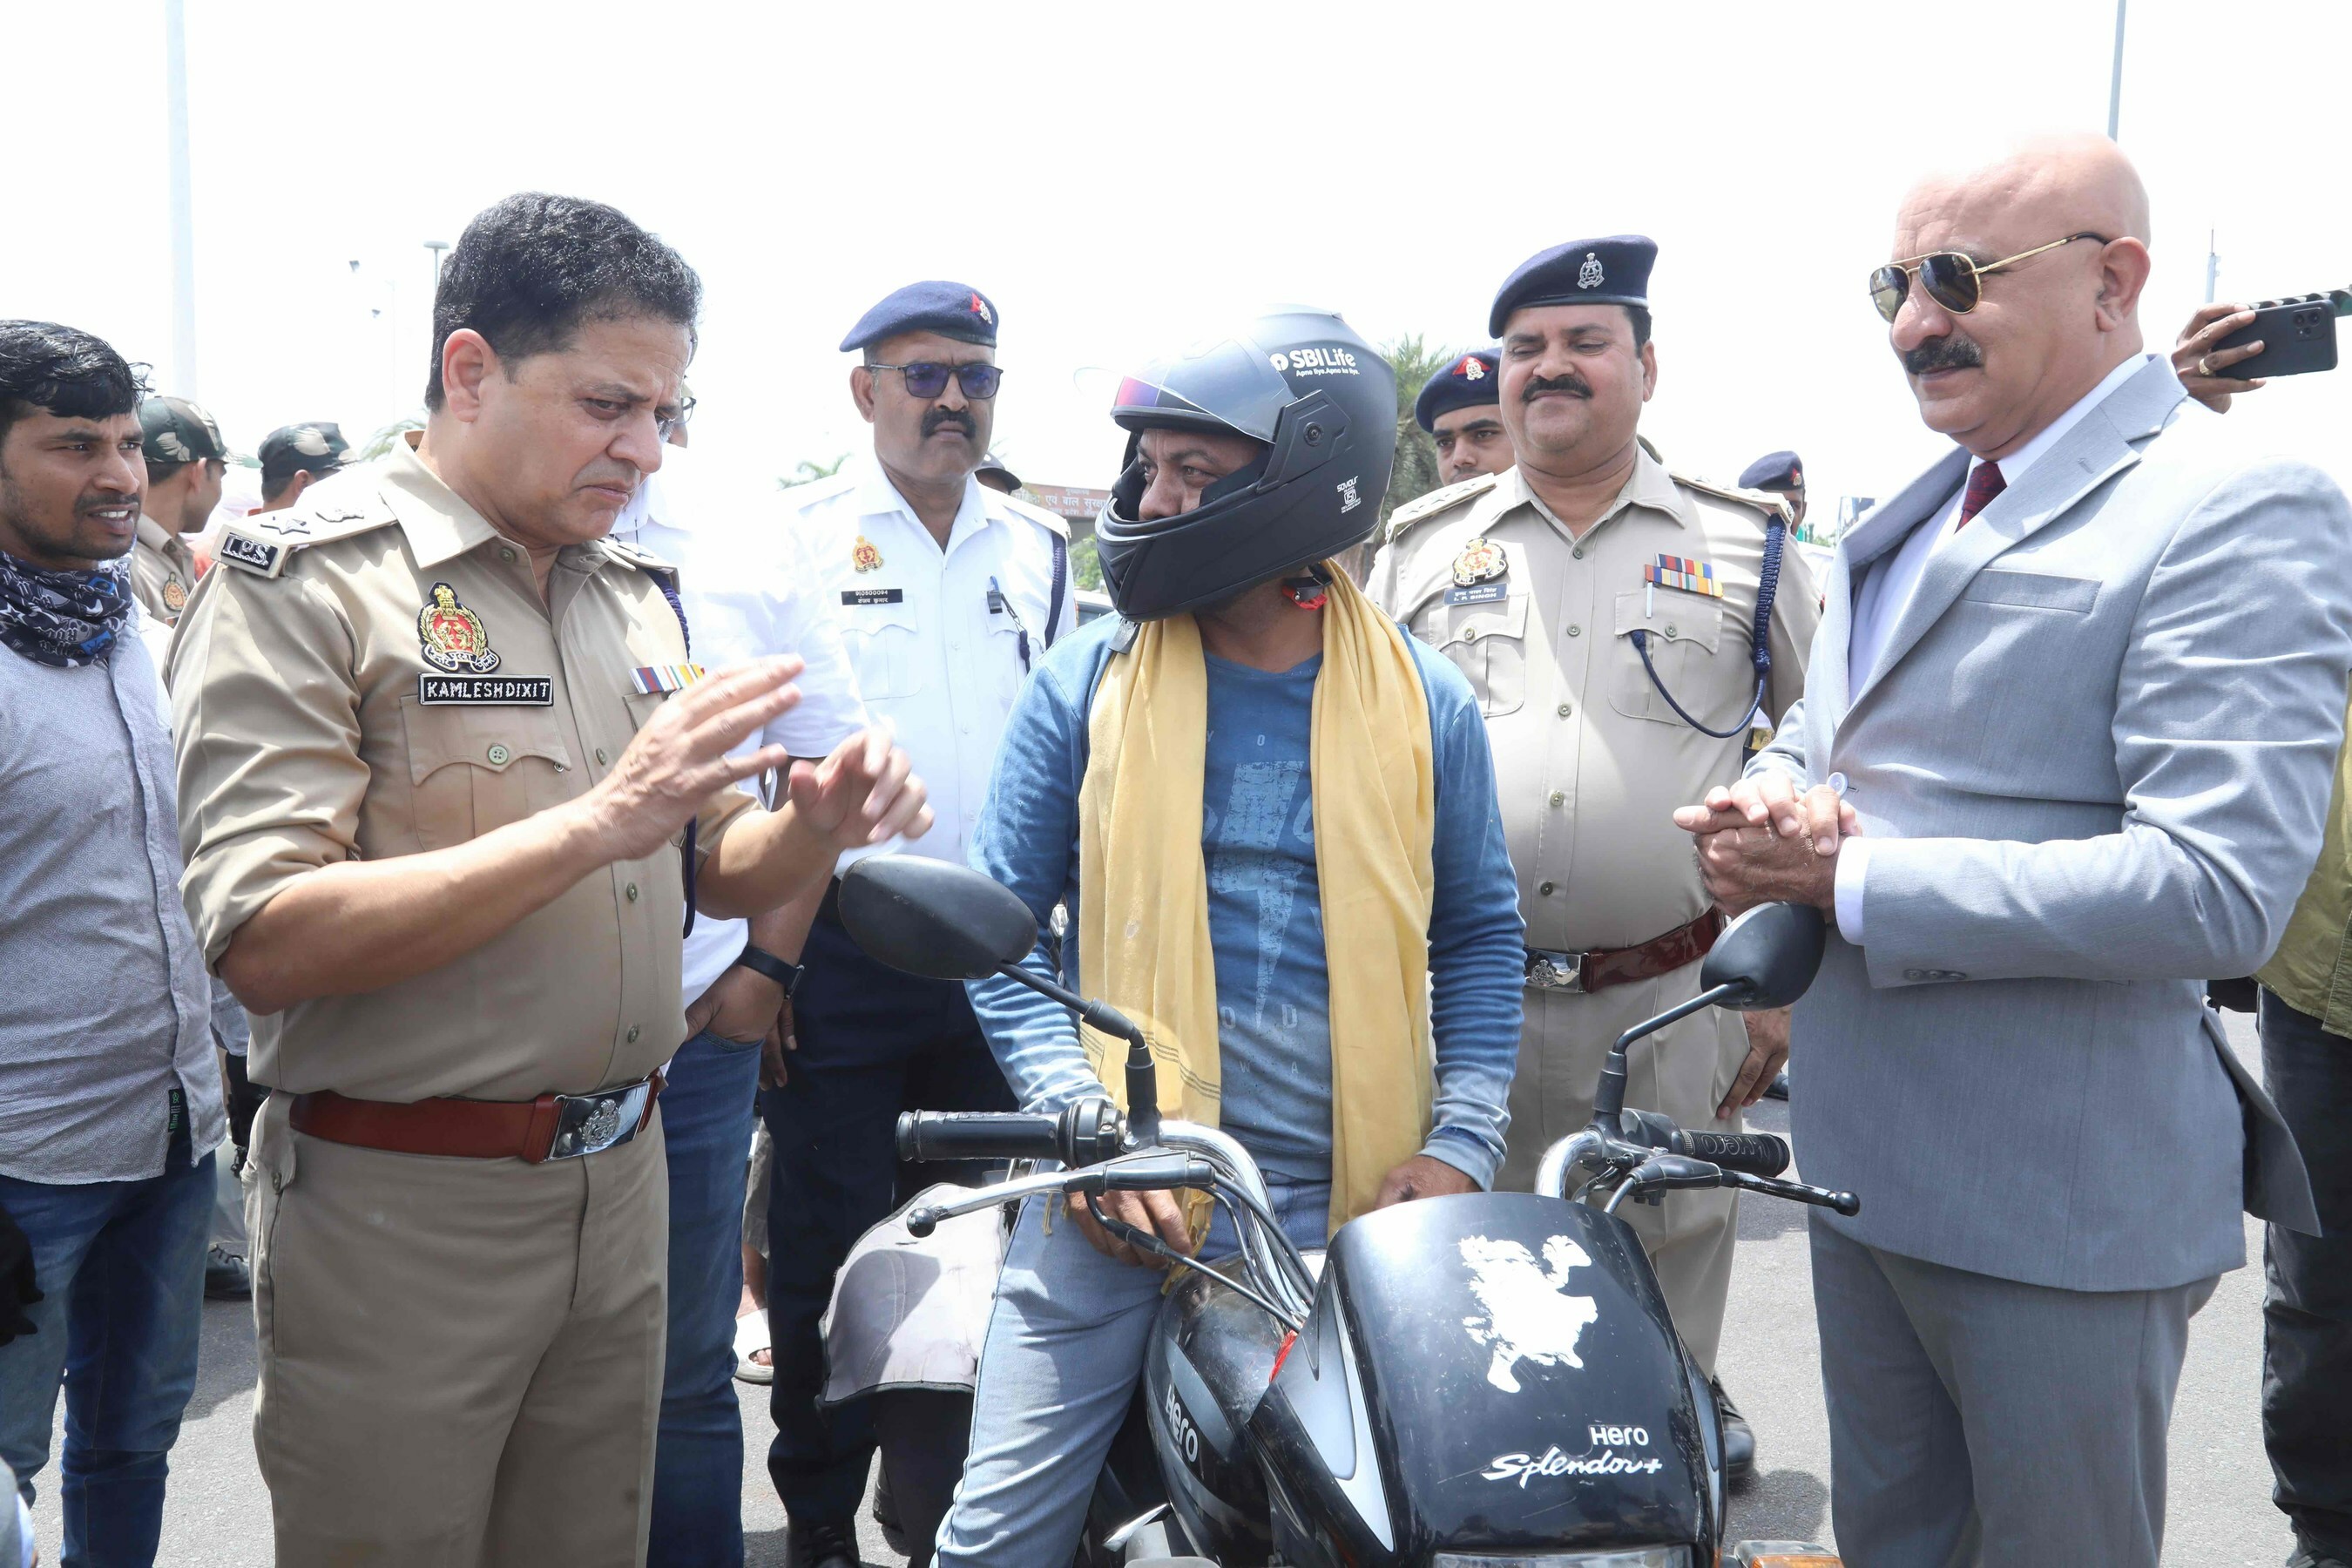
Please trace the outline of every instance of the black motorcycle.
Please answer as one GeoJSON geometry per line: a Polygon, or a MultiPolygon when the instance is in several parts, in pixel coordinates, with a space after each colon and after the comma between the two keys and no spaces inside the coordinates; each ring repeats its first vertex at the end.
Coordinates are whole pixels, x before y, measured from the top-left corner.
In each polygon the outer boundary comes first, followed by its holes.
{"type": "Polygon", "coordinates": [[[1720,1423],[1706,1379],[1681,1343],[1639,1239],[1616,1209],[1682,1187],[1728,1186],[1854,1213],[1854,1196],[1776,1179],[1790,1152],[1777,1136],[1686,1132],[1655,1113],[1623,1110],[1627,1050],[1636,1040],[1709,1005],[1751,1010],[1788,1005],[1811,983],[1825,941],[1817,910],[1769,904],[1730,921],[1704,965],[1698,996],[1626,1032],[1606,1059],[1591,1125],[1547,1152],[1535,1193],[1472,1194],[1400,1205],[1354,1219],[1320,1253],[1296,1248],[1273,1216],[1262,1175],[1244,1148],[1216,1130],[1160,1118],[1153,1066],[1140,1031],[1115,1011],[1022,969],[1037,929],[1019,899],[978,873],[927,858],[881,856],[858,862],[843,879],[840,914],[860,946],[893,967],[942,980],[1005,973],[1069,1006],[1091,1027],[1128,1042],[1126,1115],[1104,1100],[1080,1102],[1056,1114],[909,1113],[898,1124],[904,1159],[1052,1161],[1062,1166],[957,1195],[936,1188],[902,1216],[918,1237],[948,1218],[1045,1193],[1077,1196],[1113,1234],[1191,1271],[1161,1307],[1136,1405],[1097,1483],[1077,1568],[1397,1565],[1401,1568],[1813,1568],[1839,1561],[1822,1548],[1778,1542],[1725,1545],[1720,1423]],[[1211,1191],[1233,1214],[1240,1247],[1231,1258],[1202,1266],[1102,1213],[1101,1194],[1179,1187],[1211,1191]]]}

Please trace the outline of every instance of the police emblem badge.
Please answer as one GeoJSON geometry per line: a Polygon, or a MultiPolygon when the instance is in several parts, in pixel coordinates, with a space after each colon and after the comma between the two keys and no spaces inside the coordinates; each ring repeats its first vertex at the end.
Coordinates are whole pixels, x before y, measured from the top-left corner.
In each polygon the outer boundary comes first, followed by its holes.
{"type": "Polygon", "coordinates": [[[1501,546],[1481,536],[1470,539],[1454,563],[1452,573],[1454,584],[1465,587],[1503,578],[1508,572],[1507,557],[1501,546]]]}
{"type": "Polygon", "coordinates": [[[980,317],[982,321],[993,325],[992,315],[986,302],[975,292],[971,293],[970,308],[971,312],[980,317]]]}
{"type": "Polygon", "coordinates": [[[1466,381],[1475,381],[1485,378],[1486,372],[1484,363],[1474,355],[1465,357],[1461,363],[1458,374],[1466,381]]]}
{"type": "Polygon", "coordinates": [[[188,597],[186,588],[174,577],[166,582],[162,591],[162,600],[166,609],[175,615],[184,608],[188,597]]]}
{"type": "Polygon", "coordinates": [[[581,1128],[580,1138],[583,1149],[593,1152],[611,1144],[620,1132],[621,1121],[618,1108],[613,1100],[601,1100],[593,1113],[581,1128]]]}
{"type": "Polygon", "coordinates": [[[883,565],[883,559],[877,548],[863,536],[858,535],[853,550],[853,563],[856,571],[862,574],[878,570],[883,565]]]}
{"type": "Polygon", "coordinates": [[[1596,255],[1589,251],[1580,268],[1578,276],[1578,286],[1581,290],[1601,287],[1604,280],[1603,268],[1596,255]]]}
{"type": "Polygon", "coordinates": [[[486,630],[478,616],[460,604],[449,584],[436,582],[432,590],[431,602],[420,611],[417,625],[424,657],[428,663],[444,671],[487,674],[499,668],[500,656],[489,647],[486,630]]]}

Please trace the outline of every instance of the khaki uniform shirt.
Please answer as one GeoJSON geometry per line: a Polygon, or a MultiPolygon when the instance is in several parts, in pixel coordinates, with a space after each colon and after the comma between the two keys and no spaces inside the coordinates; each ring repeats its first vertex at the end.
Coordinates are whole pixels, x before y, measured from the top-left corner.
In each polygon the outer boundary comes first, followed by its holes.
{"type": "Polygon", "coordinates": [[[2319,859],[2292,914],[2278,949],[2258,975],[2262,983],[2296,1010],[2320,1019],[2326,1033],[2352,1038],[2352,742],[2348,742],[2340,756],[2319,859]]]}
{"type": "Polygon", "coordinates": [[[194,555],[183,538],[142,513],[131,563],[132,585],[135,596],[150,616],[166,626],[175,624],[196,587],[198,577],[194,555]]]}
{"type": "MultiPolygon", "coordinates": [[[[1705,486],[1671,474],[1645,447],[1618,500],[1580,542],[1531,492],[1517,469],[1465,481],[1399,510],[1368,584],[1374,600],[1464,669],[1487,718],[1502,816],[1531,949],[1575,951],[1640,944],[1692,921],[1707,907],[1688,835],[1673,824],[1672,811],[1740,776],[1747,726],[1727,740],[1704,735],[1675,714],[1644,669],[1630,634],[1644,627],[1657,677],[1684,709],[1714,730],[1732,729],[1756,697],[1750,640],[1770,496],[1705,486]],[[1643,581],[1663,555],[1710,565],[1721,597],[1643,581]],[[1455,579],[1481,539],[1501,552],[1500,577],[1465,585],[1455,579]]],[[[1819,619],[1819,595],[1792,542],[1784,546],[1769,636],[1771,672],[1759,726],[1777,719],[1803,691],[1805,658],[1819,619]]]]}
{"type": "MultiPolygon", "coordinates": [[[[403,447],[310,489],[294,507],[233,525],[179,632],[172,658],[184,900],[208,963],[215,964],[237,928],[292,880],[329,864],[444,849],[580,796],[604,776],[664,697],[642,692],[635,670],[687,659],[679,622],[642,554],[603,541],[562,549],[542,601],[529,560],[403,447]]],[[[277,1089],[401,1101],[441,1095],[509,1100],[593,1090],[646,1077],[685,1038],[679,981],[683,896],[679,852],[667,849],[599,869],[496,939],[442,968],[365,994],[319,998],[255,1021],[250,1076],[277,1089]]],[[[707,852],[751,799],[731,789],[714,798],[699,817],[699,847],[707,852]]]]}

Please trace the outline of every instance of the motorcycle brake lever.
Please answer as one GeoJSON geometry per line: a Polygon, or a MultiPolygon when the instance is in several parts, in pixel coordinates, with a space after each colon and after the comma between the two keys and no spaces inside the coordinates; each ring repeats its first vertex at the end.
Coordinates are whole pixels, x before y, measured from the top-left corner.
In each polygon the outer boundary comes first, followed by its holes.
{"type": "Polygon", "coordinates": [[[1255,1289],[1227,1275],[1212,1271],[1196,1259],[1170,1247],[1160,1237],[1107,1215],[1098,1205],[1095,1192],[1085,1193],[1086,1206],[1095,1221],[1112,1236],[1145,1254],[1162,1259],[1171,1266],[1191,1268],[1244,1297],[1292,1331],[1304,1328],[1304,1320],[1286,1311],[1255,1289]]]}
{"type": "Polygon", "coordinates": [[[1858,1197],[1851,1192],[1832,1190],[1800,1183],[1755,1176],[1737,1172],[1725,1172],[1725,1184],[1765,1194],[1830,1208],[1843,1215],[1850,1217],[1857,1214],[1861,1205],[1858,1197]]]}

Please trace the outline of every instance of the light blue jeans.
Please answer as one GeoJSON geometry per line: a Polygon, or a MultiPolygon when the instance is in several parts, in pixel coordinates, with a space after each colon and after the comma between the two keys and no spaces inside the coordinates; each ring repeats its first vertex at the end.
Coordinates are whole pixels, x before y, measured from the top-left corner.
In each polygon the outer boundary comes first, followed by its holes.
{"type": "MultiPolygon", "coordinates": [[[[980,1369],[969,1458],[951,1509],[940,1528],[936,1563],[1023,1568],[1070,1562],[1107,1451],[1129,1409],[1166,1279],[1162,1272],[1114,1261],[1095,1250],[1055,1197],[1025,1204],[1003,1265],[980,1369]]],[[[1329,1184],[1287,1183],[1267,1176],[1275,1216],[1301,1248],[1326,1245],[1329,1184]]],[[[1221,1205],[1201,1251],[1205,1261],[1235,1249],[1232,1225],[1221,1205]]]]}

